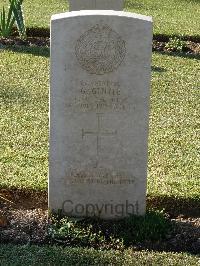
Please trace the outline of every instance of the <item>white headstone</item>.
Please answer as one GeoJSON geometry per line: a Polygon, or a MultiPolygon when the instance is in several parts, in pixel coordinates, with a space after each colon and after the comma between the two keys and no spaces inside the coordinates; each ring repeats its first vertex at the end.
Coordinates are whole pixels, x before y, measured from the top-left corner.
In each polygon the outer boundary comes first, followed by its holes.
{"type": "Polygon", "coordinates": [[[73,11],[88,10],[116,10],[120,11],[123,10],[124,2],[124,0],[69,0],[69,11],[73,11]]]}
{"type": "Polygon", "coordinates": [[[49,181],[49,208],[53,211],[63,210],[63,214],[76,217],[95,216],[108,219],[125,217],[130,214],[144,215],[146,205],[147,153],[150,88],[152,29],[152,21],[150,17],[129,13],[114,11],[82,11],[53,15],[51,23],[51,78],[50,101],[50,138],[49,181]]]}

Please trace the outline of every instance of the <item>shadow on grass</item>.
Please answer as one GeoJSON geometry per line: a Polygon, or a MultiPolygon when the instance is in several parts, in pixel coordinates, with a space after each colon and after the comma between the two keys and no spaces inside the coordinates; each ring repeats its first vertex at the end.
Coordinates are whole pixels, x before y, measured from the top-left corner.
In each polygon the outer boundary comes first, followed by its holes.
{"type": "Polygon", "coordinates": [[[185,217],[200,217],[200,197],[196,198],[179,198],[175,196],[167,196],[163,195],[161,196],[148,196],[147,199],[147,208],[149,209],[153,208],[161,210],[165,209],[164,210],[172,217],[177,217],[181,215],[185,217]]]}
{"type": "Polygon", "coordinates": [[[76,248],[66,247],[64,250],[62,247],[54,246],[22,246],[10,244],[8,245],[1,245],[0,249],[1,265],[64,265],[89,265],[122,265],[124,261],[124,257],[121,253],[110,251],[100,251],[92,249],[76,248]]]}
{"type": "MultiPolygon", "coordinates": [[[[199,4],[199,0],[190,0],[191,3],[195,3],[199,4]]],[[[184,2],[188,3],[188,0],[182,0],[182,2],[184,2]]]]}
{"type": "Polygon", "coordinates": [[[154,72],[163,73],[161,72],[165,72],[168,71],[164,68],[155,66],[151,66],[151,70],[154,72]]]}
{"type": "MultiPolygon", "coordinates": [[[[200,217],[200,197],[196,198],[188,198],[164,195],[158,196],[152,195],[147,197],[147,209],[151,209],[164,210],[172,217],[177,217],[181,215],[188,217],[200,217]]],[[[28,189],[23,189],[13,188],[1,187],[0,192],[6,198],[14,203],[13,207],[16,209],[20,209],[24,210],[36,208],[40,208],[44,210],[48,208],[47,203],[47,191],[43,191],[28,189]]]]}
{"type": "Polygon", "coordinates": [[[44,46],[39,47],[35,46],[31,47],[21,46],[6,46],[2,48],[5,50],[12,51],[18,53],[20,53],[31,54],[35,56],[50,57],[50,49],[47,47],[42,47],[44,46]]]}
{"type": "Polygon", "coordinates": [[[27,105],[27,104],[30,100],[30,96],[26,91],[19,87],[14,87],[14,88],[7,86],[2,86],[0,92],[0,98],[2,102],[4,105],[17,104],[27,105]]]}
{"type": "Polygon", "coordinates": [[[126,250],[123,252],[119,252],[111,250],[108,251],[104,250],[96,250],[92,249],[76,248],[66,247],[64,248],[56,246],[37,246],[33,245],[29,246],[19,246],[10,244],[8,245],[1,245],[0,248],[1,265],[22,265],[20,266],[29,265],[66,265],[70,266],[77,265],[85,265],[92,266],[97,265],[101,266],[106,265],[128,265],[141,266],[158,265],[162,266],[169,265],[191,265],[195,266],[199,265],[198,262],[198,257],[185,254],[161,253],[154,253],[146,251],[138,252],[133,251],[135,250],[126,250]]]}
{"type": "Polygon", "coordinates": [[[182,52],[178,52],[158,51],[155,50],[154,53],[156,53],[164,55],[172,56],[174,57],[178,57],[190,59],[195,59],[200,60],[200,54],[188,53],[182,52]]]}
{"type": "MultiPolygon", "coordinates": [[[[168,42],[169,40],[169,38],[173,38],[175,37],[180,38],[181,36],[181,39],[187,41],[200,42],[200,35],[180,35],[182,36],[175,34],[161,34],[155,33],[157,34],[153,34],[153,39],[159,41],[164,42],[168,42]]],[[[37,37],[50,38],[50,28],[40,27],[27,27],[27,36],[30,37],[37,37]]],[[[125,7],[125,9],[136,9],[134,8],[140,9],[144,9],[145,7],[145,6],[141,1],[139,2],[135,2],[134,0],[130,1],[131,0],[126,0],[125,7]]],[[[12,36],[18,36],[18,30],[14,26],[12,36]]],[[[181,0],[184,1],[189,1],[187,0],[181,0]]],[[[200,1],[198,0],[192,0],[195,1],[200,1]]]]}

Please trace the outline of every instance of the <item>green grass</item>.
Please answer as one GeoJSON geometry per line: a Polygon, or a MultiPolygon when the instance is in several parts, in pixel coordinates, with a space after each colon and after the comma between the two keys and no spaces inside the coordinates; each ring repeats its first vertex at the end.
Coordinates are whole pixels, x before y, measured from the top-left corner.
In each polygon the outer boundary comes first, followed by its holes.
{"type": "Polygon", "coordinates": [[[91,249],[75,248],[64,248],[53,246],[44,246],[40,247],[34,246],[20,246],[4,245],[0,245],[0,253],[1,265],[7,266],[10,265],[14,266],[31,265],[121,265],[119,266],[128,265],[139,266],[143,265],[150,266],[148,265],[157,266],[173,265],[180,266],[199,266],[199,257],[190,255],[183,253],[173,253],[144,252],[134,252],[133,250],[129,249],[123,252],[113,251],[104,251],[91,249]]]}
{"type": "MultiPolygon", "coordinates": [[[[41,0],[43,1],[37,0],[24,0],[23,7],[23,9],[27,27],[42,27],[49,28],[50,20],[51,15],[68,11],[68,1],[66,0],[41,0]]],[[[9,2],[9,0],[0,0],[0,7],[1,9],[4,4],[6,8],[7,7],[9,2]]]]}
{"type": "MultiPolygon", "coordinates": [[[[200,78],[197,71],[199,63],[197,59],[166,55],[154,52],[153,60],[150,125],[149,152],[148,195],[153,196],[164,195],[188,198],[199,197],[199,188],[200,182],[199,175],[200,171],[198,147],[198,127],[200,110],[199,105],[200,95],[199,86],[200,78]]],[[[38,189],[46,190],[47,186],[48,158],[48,99],[49,77],[49,66],[48,49],[38,49],[29,48],[16,52],[5,50],[0,50],[0,65],[1,69],[0,78],[1,82],[0,91],[0,130],[1,134],[0,143],[0,187],[12,187],[38,189]]]]}
{"type": "MultiPolygon", "coordinates": [[[[45,189],[47,185],[47,170],[48,164],[47,160],[48,138],[48,100],[49,66],[49,60],[47,57],[34,55],[35,54],[17,53],[9,52],[0,50],[0,55],[1,59],[0,64],[1,71],[0,76],[1,83],[0,88],[0,108],[1,112],[0,123],[1,141],[0,148],[0,182],[2,186],[28,187],[40,189],[45,189]]],[[[33,53],[41,53],[41,51],[32,49],[33,53]]],[[[46,55],[46,50],[43,50],[43,54],[46,55]]]]}
{"type": "MultiPolygon", "coordinates": [[[[200,29],[199,17],[200,17],[200,0],[153,0],[126,0],[125,10],[128,11],[142,14],[152,16],[154,21],[154,34],[183,35],[199,35],[200,29]]],[[[26,25],[29,27],[49,27],[50,15],[63,12],[68,11],[68,4],[67,0],[24,0],[24,10],[26,21],[26,25]]],[[[8,0],[0,0],[0,8],[2,8],[3,4],[7,6],[8,0]]]]}
{"type": "Polygon", "coordinates": [[[200,157],[198,146],[198,133],[200,108],[199,104],[200,96],[200,78],[198,74],[199,60],[175,56],[169,56],[156,53],[153,57],[153,65],[161,69],[161,72],[154,72],[152,79],[151,109],[150,126],[149,151],[149,174],[148,193],[151,195],[170,195],[186,197],[199,197],[200,193],[200,178],[199,180],[200,167],[199,163],[200,157]]]}
{"type": "Polygon", "coordinates": [[[200,0],[164,0],[166,1],[160,0],[126,0],[126,10],[132,12],[138,13],[154,17],[153,18],[154,24],[154,34],[181,35],[200,35],[200,25],[199,21],[200,13],[200,0]]]}
{"type": "Polygon", "coordinates": [[[200,78],[197,71],[199,64],[199,60],[175,56],[162,55],[156,52],[153,56],[153,66],[161,69],[153,72],[152,81],[151,106],[150,127],[149,150],[149,172],[148,193],[151,195],[169,195],[187,197],[199,197],[200,193],[200,182],[199,175],[200,171],[198,146],[199,140],[198,134],[200,106],[199,104],[200,98],[200,78]]]}

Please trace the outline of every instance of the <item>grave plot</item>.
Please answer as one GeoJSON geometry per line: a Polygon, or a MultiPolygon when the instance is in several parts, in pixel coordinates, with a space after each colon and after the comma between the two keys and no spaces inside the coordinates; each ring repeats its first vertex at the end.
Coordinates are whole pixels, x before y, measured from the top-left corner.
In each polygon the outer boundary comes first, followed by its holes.
{"type": "MultiPolygon", "coordinates": [[[[85,261],[90,265],[100,262],[117,264],[123,262],[142,265],[146,260],[166,264],[198,265],[199,258],[193,254],[199,254],[200,220],[198,144],[199,96],[199,61],[198,42],[193,50],[185,50],[186,32],[197,43],[197,27],[179,27],[185,20],[185,11],[181,9],[182,15],[180,19],[174,13],[176,3],[170,3],[171,15],[167,15],[166,8],[168,1],[161,11],[164,21],[182,21],[175,29],[172,23],[164,23],[161,31],[158,21],[158,14],[154,11],[144,15],[155,15],[155,29],[157,41],[151,64],[151,92],[149,86],[151,48],[146,54],[150,32],[146,24],[151,25],[147,17],[130,14],[127,21],[121,12],[111,11],[84,11],[55,17],[55,36],[61,36],[60,42],[54,36],[52,42],[52,52],[60,48],[53,56],[51,86],[55,84],[52,102],[57,101],[56,108],[51,110],[51,126],[53,120],[55,133],[51,147],[51,162],[56,162],[49,173],[62,173],[63,179],[56,175],[50,185],[50,204],[56,204],[60,215],[60,204],[69,216],[74,216],[91,217],[81,220],[62,219],[55,217],[48,221],[47,186],[48,164],[48,114],[49,50],[44,39],[33,40],[1,39],[0,61],[1,69],[0,103],[1,117],[0,198],[0,226],[1,260],[12,263],[17,261],[20,265],[41,262],[58,263],[62,259],[75,263],[85,261]],[[67,29],[68,36],[56,29],[59,18],[65,26],[65,19],[73,21],[67,29]],[[29,247],[29,244],[60,244],[62,248],[40,247],[40,253],[36,246],[29,247]],[[131,27],[133,21],[149,34],[140,34],[131,27]],[[146,193],[147,141],[148,124],[150,124],[148,143],[147,199],[146,193]],[[11,243],[26,244],[26,247],[14,247],[11,243]],[[182,37],[170,36],[168,32],[176,34],[185,33],[182,37]],[[104,21],[95,21],[100,13],[104,21]],[[75,18],[80,20],[77,33],[75,18]],[[102,217],[106,220],[94,219],[93,215],[102,217]],[[68,199],[64,196],[75,190],[68,199]],[[145,249],[151,250],[155,252],[140,252],[145,249]],[[138,36],[135,41],[130,32],[138,36]],[[87,15],[95,17],[91,22],[87,15]],[[124,23],[128,23],[129,27],[123,28],[124,23]],[[137,216],[144,213],[146,208],[146,216],[137,216]],[[150,113],[149,110],[149,91],[150,93],[150,113]],[[130,218],[120,219],[131,214],[130,218]],[[13,40],[14,46],[8,46],[13,40]],[[162,40],[169,41],[163,45],[162,40]],[[163,250],[167,253],[156,253],[163,250]],[[86,17],[83,21],[81,13],[86,17]],[[70,162],[66,169],[66,162],[70,162]],[[12,245],[5,245],[8,241],[12,245]]],[[[188,4],[187,13],[191,10],[196,14],[196,2],[188,4]]],[[[41,30],[28,28],[28,32],[46,32],[48,37],[49,29],[41,30]]],[[[127,6],[130,10],[142,7],[129,2],[127,6]]],[[[42,21],[35,14],[36,24],[42,21]]],[[[194,17],[191,22],[196,26],[194,17]]]]}

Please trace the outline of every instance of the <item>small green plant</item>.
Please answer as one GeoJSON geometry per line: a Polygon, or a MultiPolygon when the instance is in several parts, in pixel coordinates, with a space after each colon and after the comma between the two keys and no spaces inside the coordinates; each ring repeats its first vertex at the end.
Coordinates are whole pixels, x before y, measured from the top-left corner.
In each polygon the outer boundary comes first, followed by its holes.
{"type": "Polygon", "coordinates": [[[0,36],[4,37],[5,38],[9,37],[11,35],[14,24],[15,22],[20,36],[20,38],[26,38],[26,29],[23,14],[22,8],[22,4],[23,0],[9,0],[10,4],[8,11],[8,15],[6,17],[6,12],[4,6],[0,14],[0,36]]]}
{"type": "Polygon", "coordinates": [[[66,218],[60,219],[56,217],[52,217],[52,219],[48,229],[48,236],[51,241],[62,244],[67,245],[77,246],[90,247],[100,247],[106,249],[110,248],[121,249],[123,248],[123,242],[111,235],[107,236],[97,227],[91,222],[95,222],[91,220],[77,221],[72,221],[66,218]]]}
{"type": "Polygon", "coordinates": [[[170,38],[168,43],[165,46],[165,48],[169,51],[175,51],[182,52],[187,46],[187,42],[185,41],[180,38],[176,37],[171,37],[173,38],[170,38]]]}
{"type": "Polygon", "coordinates": [[[0,14],[0,36],[4,37],[5,38],[10,36],[11,34],[12,29],[15,22],[15,17],[13,15],[13,11],[15,0],[11,0],[10,3],[10,4],[7,17],[6,18],[6,14],[4,6],[0,14]]]}
{"type": "Polygon", "coordinates": [[[165,217],[163,212],[157,211],[148,211],[145,216],[130,216],[130,217],[123,220],[119,225],[117,229],[118,233],[119,236],[124,240],[124,244],[128,246],[137,242],[142,242],[147,240],[154,241],[158,241],[164,239],[165,237],[169,232],[172,228],[172,226],[169,220],[165,217]]]}
{"type": "Polygon", "coordinates": [[[102,249],[108,249],[112,248],[120,250],[124,249],[125,246],[129,246],[146,241],[159,241],[165,238],[166,236],[172,228],[172,225],[168,219],[164,216],[163,212],[154,211],[150,211],[144,216],[132,216],[116,221],[104,221],[96,218],[91,218],[85,219],[78,221],[71,221],[67,218],[59,219],[59,217],[53,217],[49,226],[48,234],[50,241],[66,245],[90,247],[97,247],[102,249]]]}
{"type": "Polygon", "coordinates": [[[13,12],[14,17],[16,22],[17,28],[21,39],[22,38],[26,38],[26,31],[25,22],[23,14],[22,5],[23,0],[12,0],[8,0],[10,1],[10,5],[11,5],[13,1],[14,1],[13,12]]]}

